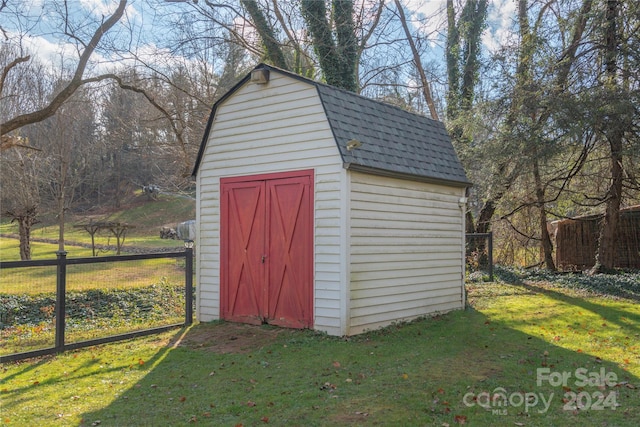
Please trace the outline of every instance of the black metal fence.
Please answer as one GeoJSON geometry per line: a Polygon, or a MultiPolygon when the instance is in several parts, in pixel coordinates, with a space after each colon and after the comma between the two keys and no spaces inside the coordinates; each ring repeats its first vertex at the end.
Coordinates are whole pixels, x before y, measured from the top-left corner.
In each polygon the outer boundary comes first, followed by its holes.
{"type": "Polygon", "coordinates": [[[490,281],[494,281],[493,240],[493,235],[490,231],[489,233],[470,233],[466,234],[466,262],[467,272],[472,274],[475,272],[487,273],[490,281]]]}
{"type": "Polygon", "coordinates": [[[57,252],[57,259],[43,260],[0,262],[0,314],[1,352],[0,362],[30,358],[157,333],[173,328],[191,325],[193,320],[193,249],[188,247],[182,252],[176,252],[84,258],[67,258],[67,252],[57,252]],[[132,313],[143,315],[144,319],[135,324],[132,320],[132,313]],[[91,339],[91,328],[98,334],[108,334],[91,339]],[[112,328],[104,322],[112,322],[117,319],[117,328],[112,328]],[[7,344],[11,340],[24,340],[25,344],[19,341],[7,344]],[[72,337],[68,333],[70,328],[75,330],[72,337]]]}

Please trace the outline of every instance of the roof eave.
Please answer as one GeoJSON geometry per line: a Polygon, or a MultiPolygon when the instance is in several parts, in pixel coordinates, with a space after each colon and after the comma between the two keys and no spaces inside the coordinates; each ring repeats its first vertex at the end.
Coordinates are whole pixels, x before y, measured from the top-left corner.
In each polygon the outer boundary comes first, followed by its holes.
{"type": "MultiPolygon", "coordinates": [[[[232,88],[213,104],[204,133],[194,165],[191,176],[192,178],[196,178],[207,144],[216,113],[219,105],[226,100],[251,78],[251,72],[237,83],[232,88]]],[[[264,64],[259,64],[256,69],[264,64]]]]}
{"type": "Polygon", "coordinates": [[[445,179],[413,174],[394,171],[362,165],[354,163],[348,163],[343,163],[343,167],[348,170],[370,174],[413,181],[426,183],[446,185],[461,188],[468,188],[474,186],[470,181],[461,181],[445,179]]]}

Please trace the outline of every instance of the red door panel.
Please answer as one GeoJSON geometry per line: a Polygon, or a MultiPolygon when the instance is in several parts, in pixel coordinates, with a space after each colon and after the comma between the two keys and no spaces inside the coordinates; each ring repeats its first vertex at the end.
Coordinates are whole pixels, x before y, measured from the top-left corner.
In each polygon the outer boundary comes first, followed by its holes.
{"type": "Polygon", "coordinates": [[[221,269],[221,310],[223,319],[248,323],[261,324],[264,316],[264,265],[261,261],[265,251],[265,236],[264,231],[265,211],[264,182],[223,183],[221,187],[221,220],[224,225],[221,229],[222,264],[221,269]]]}
{"type": "Polygon", "coordinates": [[[299,172],[226,179],[221,180],[221,317],[227,320],[256,324],[265,323],[296,328],[309,328],[313,326],[313,171],[299,172]]]}
{"type": "Polygon", "coordinates": [[[269,259],[268,268],[268,322],[277,325],[299,328],[311,327],[313,319],[312,312],[312,284],[313,276],[312,272],[311,179],[308,176],[267,181],[267,215],[269,259]]]}

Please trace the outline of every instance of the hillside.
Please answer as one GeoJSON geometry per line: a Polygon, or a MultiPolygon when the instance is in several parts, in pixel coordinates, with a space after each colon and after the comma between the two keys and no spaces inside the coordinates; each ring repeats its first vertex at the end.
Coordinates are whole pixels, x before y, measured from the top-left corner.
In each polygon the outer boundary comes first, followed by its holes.
{"type": "MultiPolygon", "coordinates": [[[[175,228],[180,222],[195,219],[195,199],[186,196],[162,194],[155,200],[151,200],[142,193],[133,195],[118,209],[102,207],[85,214],[70,214],[65,224],[65,245],[91,247],[91,237],[88,232],[83,229],[82,225],[91,222],[105,221],[127,223],[131,228],[127,229],[122,252],[135,252],[159,249],[182,247],[183,243],[177,240],[160,239],[160,228],[165,227],[175,228]]],[[[16,224],[9,223],[7,219],[3,219],[0,229],[0,249],[3,261],[11,259],[18,253],[18,228],[16,224]]],[[[53,244],[57,242],[59,230],[57,223],[44,217],[41,223],[34,226],[31,233],[33,243],[53,244]]],[[[96,247],[101,249],[101,253],[111,254],[117,239],[107,230],[96,233],[95,240],[96,247]]]]}
{"type": "Polygon", "coordinates": [[[120,209],[109,208],[87,215],[74,215],[73,223],[85,223],[92,219],[96,221],[109,221],[125,223],[135,226],[131,231],[131,236],[137,236],[158,235],[160,228],[164,226],[175,228],[178,223],[195,218],[195,199],[188,196],[162,194],[158,196],[157,200],[151,200],[145,195],[140,193],[129,198],[120,209]]]}

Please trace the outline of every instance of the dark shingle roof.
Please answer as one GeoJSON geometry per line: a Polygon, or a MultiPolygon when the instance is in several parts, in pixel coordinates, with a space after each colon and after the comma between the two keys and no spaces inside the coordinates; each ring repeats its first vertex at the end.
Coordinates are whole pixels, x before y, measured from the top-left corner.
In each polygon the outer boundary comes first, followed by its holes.
{"type": "MultiPolygon", "coordinates": [[[[459,160],[443,123],[414,113],[340,89],[313,81],[292,73],[261,63],[256,68],[265,68],[305,82],[316,87],[343,161],[345,168],[380,174],[412,179],[447,183],[458,186],[467,186],[471,185],[459,160]],[[349,140],[361,141],[361,146],[350,151],[346,148],[349,140]]],[[[197,173],[211,126],[217,105],[233,93],[239,87],[249,80],[249,74],[219,101],[213,107],[196,162],[193,175],[197,173]]]]}
{"type": "Polygon", "coordinates": [[[348,169],[353,166],[369,169],[465,185],[470,185],[443,123],[426,117],[411,113],[394,106],[373,100],[330,86],[315,83],[344,163],[348,169]],[[363,145],[350,151],[346,149],[347,142],[353,138],[363,145]]]}

